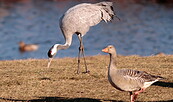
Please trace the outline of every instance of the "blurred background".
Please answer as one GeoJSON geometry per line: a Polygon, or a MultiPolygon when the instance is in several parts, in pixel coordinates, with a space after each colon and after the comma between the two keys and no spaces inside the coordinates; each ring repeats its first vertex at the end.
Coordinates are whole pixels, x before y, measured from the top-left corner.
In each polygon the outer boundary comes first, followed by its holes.
{"type": "MultiPolygon", "coordinates": [[[[134,55],[148,56],[162,52],[166,54],[173,54],[173,0],[108,0],[111,1],[115,1],[115,13],[121,20],[115,18],[112,22],[107,24],[104,21],[95,26],[91,28],[89,32],[84,36],[84,43],[86,56],[90,56],[94,55],[103,54],[100,50],[110,44],[115,45],[119,54],[124,55],[134,55]]],[[[59,27],[59,19],[63,14],[66,11],[71,7],[77,4],[87,2],[93,3],[103,1],[101,0],[0,0],[0,60],[11,60],[20,59],[37,58],[41,59],[44,58],[48,58],[47,53],[49,49],[53,44],[57,43],[64,44],[64,40],[63,36],[59,27]],[[28,44],[39,44],[39,49],[33,52],[29,52],[21,53],[19,50],[19,44],[20,40],[28,44]]],[[[62,50],[57,53],[56,58],[65,57],[77,57],[78,53],[79,42],[77,37],[78,36],[74,35],[72,44],[68,50],[62,50]]]]}

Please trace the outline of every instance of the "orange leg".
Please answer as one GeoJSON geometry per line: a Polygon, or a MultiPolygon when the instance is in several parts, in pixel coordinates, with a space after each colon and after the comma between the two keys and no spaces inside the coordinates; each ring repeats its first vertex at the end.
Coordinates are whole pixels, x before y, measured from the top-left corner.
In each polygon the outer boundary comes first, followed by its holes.
{"type": "Polygon", "coordinates": [[[137,98],[137,97],[139,94],[140,93],[144,91],[145,89],[146,88],[141,88],[141,90],[134,92],[134,93],[133,95],[131,91],[130,94],[131,98],[131,102],[134,102],[137,98]]]}
{"type": "Polygon", "coordinates": [[[130,96],[131,98],[130,102],[134,102],[134,98],[132,97],[134,97],[132,92],[130,92],[130,96]]]}

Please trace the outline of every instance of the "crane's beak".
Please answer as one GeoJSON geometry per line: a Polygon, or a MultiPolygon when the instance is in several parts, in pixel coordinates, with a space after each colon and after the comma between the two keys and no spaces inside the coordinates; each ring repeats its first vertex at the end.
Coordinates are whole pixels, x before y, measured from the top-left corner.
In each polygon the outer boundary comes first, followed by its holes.
{"type": "Polygon", "coordinates": [[[49,68],[52,60],[54,58],[49,58],[49,59],[48,63],[47,68],[49,68]]]}
{"type": "Polygon", "coordinates": [[[108,48],[104,48],[106,49],[102,49],[102,52],[108,53],[108,48]]]}

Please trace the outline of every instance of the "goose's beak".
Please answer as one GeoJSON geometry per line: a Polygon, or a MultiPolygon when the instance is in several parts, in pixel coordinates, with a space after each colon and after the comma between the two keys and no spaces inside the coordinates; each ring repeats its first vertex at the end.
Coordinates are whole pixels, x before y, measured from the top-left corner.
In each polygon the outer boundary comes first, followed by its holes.
{"type": "Polygon", "coordinates": [[[48,63],[47,68],[49,68],[52,60],[54,58],[49,58],[49,59],[48,63]]]}
{"type": "Polygon", "coordinates": [[[108,53],[108,48],[104,48],[106,49],[102,49],[102,52],[108,53]]]}

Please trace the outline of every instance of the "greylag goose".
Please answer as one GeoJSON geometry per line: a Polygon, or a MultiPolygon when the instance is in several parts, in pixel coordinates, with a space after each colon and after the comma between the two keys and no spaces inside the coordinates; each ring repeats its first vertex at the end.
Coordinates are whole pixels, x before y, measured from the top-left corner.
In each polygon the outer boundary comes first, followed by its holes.
{"type": "Polygon", "coordinates": [[[38,50],[39,46],[35,44],[26,44],[22,41],[20,41],[19,44],[19,48],[20,52],[33,51],[38,50]]]}
{"type": "Polygon", "coordinates": [[[163,79],[163,77],[157,76],[152,75],[147,73],[148,72],[134,70],[130,69],[117,69],[116,64],[116,62],[117,56],[115,47],[113,45],[109,45],[104,49],[102,51],[110,54],[110,61],[108,69],[108,79],[111,85],[115,88],[122,91],[126,91],[130,93],[131,101],[132,102],[134,102],[136,99],[138,94],[142,92],[148,87],[155,82],[159,81],[159,80],[163,79]],[[133,92],[135,93],[132,93],[133,92]]]}

